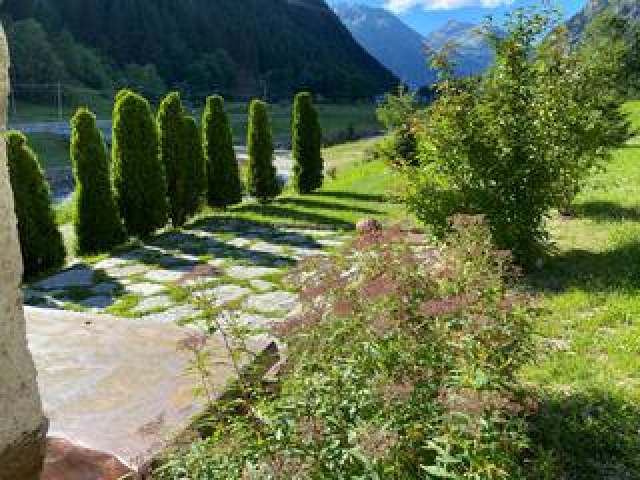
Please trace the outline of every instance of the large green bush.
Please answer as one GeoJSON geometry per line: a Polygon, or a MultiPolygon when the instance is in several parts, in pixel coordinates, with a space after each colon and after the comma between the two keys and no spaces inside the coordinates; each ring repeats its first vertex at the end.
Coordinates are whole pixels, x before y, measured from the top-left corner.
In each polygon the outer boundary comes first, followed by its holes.
{"type": "MultiPolygon", "coordinates": [[[[603,55],[586,60],[581,53],[570,50],[565,33],[560,29],[542,43],[538,40],[554,26],[549,16],[516,12],[505,26],[505,35],[492,37],[496,55],[496,65],[477,81],[457,82],[447,78],[440,86],[439,96],[429,111],[420,142],[420,167],[407,169],[408,183],[405,200],[418,217],[442,231],[447,229],[446,219],[455,212],[486,214],[496,245],[513,251],[517,261],[524,266],[534,264],[547,238],[545,222],[552,208],[567,206],[595,169],[609,158],[608,147],[618,144],[622,138],[620,118],[612,113],[620,102],[606,81],[607,76],[616,74],[617,62],[602,62],[603,55]]],[[[612,42],[603,54],[616,55],[620,45],[612,42]]]]}
{"type": "Polygon", "coordinates": [[[219,96],[210,96],[207,101],[203,117],[203,132],[208,184],[207,202],[209,206],[224,208],[241,202],[243,197],[243,188],[233,144],[232,133],[228,117],[225,111],[223,98],[219,96]]]}
{"type": "Polygon", "coordinates": [[[26,137],[21,132],[10,132],[5,135],[10,181],[13,192],[25,278],[29,278],[52,269],[59,268],[64,264],[66,254],[62,236],[56,225],[54,214],[50,201],[50,193],[48,184],[35,154],[28,145],[26,137]]]}
{"type": "Polygon", "coordinates": [[[157,127],[151,112],[151,108],[147,100],[133,92],[125,90],[118,93],[114,110],[112,143],[113,181],[118,206],[127,231],[133,235],[143,237],[166,225],[168,212],[167,189],[164,167],[160,158],[159,144],[157,127]]]}
{"type": "Polygon", "coordinates": [[[202,182],[204,173],[201,165],[202,159],[202,154],[197,154],[193,147],[194,140],[200,144],[199,135],[194,139],[192,129],[187,130],[185,117],[186,113],[180,99],[179,93],[173,92],[165,97],[160,105],[157,116],[160,144],[160,156],[165,169],[168,197],[170,209],[170,217],[174,226],[182,226],[189,216],[197,211],[203,193],[202,182]],[[191,148],[186,148],[189,141],[191,148]],[[187,134],[192,134],[188,139],[187,134]]]}
{"type": "Polygon", "coordinates": [[[276,169],[273,163],[274,157],[274,149],[266,102],[258,100],[252,100],[250,107],[249,116],[248,137],[247,141],[249,160],[247,175],[247,185],[249,194],[264,204],[280,194],[281,188],[278,182],[276,169]]]}
{"type": "Polygon", "coordinates": [[[102,133],[97,127],[95,115],[85,108],[78,110],[72,120],[71,155],[76,186],[74,197],[74,216],[73,220],[76,237],[76,249],[78,254],[92,254],[107,251],[125,241],[126,235],[115,200],[111,183],[110,168],[107,150],[102,133]]]}
{"type": "MultiPolygon", "coordinates": [[[[222,404],[207,425],[214,429],[210,438],[194,444],[188,452],[171,458],[158,478],[265,479],[515,479],[524,478],[520,462],[528,441],[526,418],[535,405],[521,393],[515,379],[518,369],[532,357],[531,334],[535,313],[528,297],[515,289],[508,255],[493,250],[488,230],[477,218],[457,217],[452,226],[454,232],[441,247],[433,248],[430,240],[395,229],[370,232],[328,259],[318,257],[306,261],[291,277],[301,289],[301,311],[275,328],[288,348],[276,396],[262,395],[247,385],[230,405],[222,404]],[[223,417],[227,409],[243,416],[223,417]]],[[[184,344],[200,360],[208,358],[205,339],[195,338],[184,344]]],[[[226,334],[238,338],[247,324],[227,319],[218,323],[226,334]]],[[[215,307],[210,313],[220,315],[215,307]]]]}
{"type": "Polygon", "coordinates": [[[323,176],[323,164],[321,150],[321,133],[318,115],[313,105],[311,93],[301,92],[295,96],[293,110],[292,134],[293,172],[293,186],[297,193],[307,194],[322,186],[323,176]]]}

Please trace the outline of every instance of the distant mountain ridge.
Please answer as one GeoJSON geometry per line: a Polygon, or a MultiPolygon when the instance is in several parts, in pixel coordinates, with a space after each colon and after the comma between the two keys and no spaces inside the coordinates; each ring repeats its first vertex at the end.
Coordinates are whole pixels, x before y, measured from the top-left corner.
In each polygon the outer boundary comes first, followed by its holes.
{"type": "Polygon", "coordinates": [[[493,51],[484,34],[480,29],[478,25],[467,22],[462,22],[454,20],[450,20],[445,25],[429,34],[426,39],[426,44],[431,48],[437,51],[441,50],[447,43],[452,42],[455,47],[453,55],[451,59],[455,65],[456,71],[459,75],[469,75],[482,73],[493,63],[494,57],[493,51]]]}
{"type": "Polygon", "coordinates": [[[493,53],[484,36],[477,31],[477,25],[452,20],[425,37],[407,25],[386,9],[351,3],[340,3],[332,5],[334,10],[354,37],[367,51],[412,88],[416,88],[433,83],[436,79],[436,72],[428,66],[427,48],[439,51],[446,44],[452,42],[456,45],[452,60],[456,65],[456,74],[463,75],[482,73],[493,61],[493,53]]]}

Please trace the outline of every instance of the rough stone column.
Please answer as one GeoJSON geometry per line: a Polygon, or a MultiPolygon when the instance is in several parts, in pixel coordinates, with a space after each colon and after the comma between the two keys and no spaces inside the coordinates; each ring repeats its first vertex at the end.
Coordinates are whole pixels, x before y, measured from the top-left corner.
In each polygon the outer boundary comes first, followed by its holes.
{"type": "Polygon", "coordinates": [[[47,427],[36,382],[36,372],[27,344],[20,286],[22,271],[22,261],[19,247],[12,193],[8,176],[4,135],[6,127],[7,101],[9,86],[8,74],[9,58],[7,45],[3,30],[0,25],[0,129],[1,133],[0,146],[0,480],[36,480],[39,476],[44,454],[44,439],[47,427]]]}

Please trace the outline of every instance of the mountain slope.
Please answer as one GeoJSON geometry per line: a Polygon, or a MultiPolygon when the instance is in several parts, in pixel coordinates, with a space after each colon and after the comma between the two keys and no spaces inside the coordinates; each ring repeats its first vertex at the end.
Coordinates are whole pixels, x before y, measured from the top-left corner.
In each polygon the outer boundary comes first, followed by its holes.
{"type": "Polygon", "coordinates": [[[572,40],[575,41],[579,39],[587,26],[597,15],[607,10],[636,22],[640,21],[640,3],[636,0],[589,0],[583,9],[571,18],[567,23],[567,27],[570,33],[572,40]]]}
{"type": "Polygon", "coordinates": [[[478,74],[484,72],[493,62],[494,56],[493,51],[482,32],[478,30],[478,26],[470,23],[451,20],[439,29],[429,34],[426,39],[426,42],[429,47],[437,51],[441,50],[447,43],[451,42],[455,45],[452,60],[456,67],[456,72],[460,75],[465,75],[478,74]]]}
{"type": "Polygon", "coordinates": [[[369,52],[403,81],[413,88],[433,83],[436,79],[436,72],[430,69],[425,47],[439,51],[448,43],[453,42],[456,46],[451,60],[456,64],[456,73],[460,75],[478,74],[486,70],[493,60],[492,51],[482,34],[477,31],[477,26],[469,23],[451,21],[429,34],[426,38],[405,24],[396,16],[385,9],[356,4],[339,3],[333,6],[334,10],[358,42],[369,52]]]}
{"type": "MultiPolygon", "coordinates": [[[[67,44],[77,44],[87,57],[93,54],[113,72],[123,72],[129,65],[152,66],[167,85],[184,86],[196,91],[223,86],[235,91],[241,88],[252,90],[265,86],[273,96],[287,95],[303,86],[328,97],[365,97],[388,90],[397,80],[355,42],[348,31],[322,0],[6,0],[0,8],[10,36],[14,24],[31,18],[40,24],[53,48],[69,71],[69,65],[58,48],[64,35],[67,44]]],[[[36,27],[32,24],[28,27],[34,32],[36,27]]],[[[24,34],[21,38],[35,37],[24,34]]]]}
{"type": "Polygon", "coordinates": [[[435,79],[435,73],[428,68],[428,61],[425,51],[425,40],[423,36],[405,24],[396,16],[384,9],[361,5],[341,3],[333,6],[334,10],[358,42],[373,56],[392,71],[395,75],[412,88],[416,88],[432,83],[435,79]]]}

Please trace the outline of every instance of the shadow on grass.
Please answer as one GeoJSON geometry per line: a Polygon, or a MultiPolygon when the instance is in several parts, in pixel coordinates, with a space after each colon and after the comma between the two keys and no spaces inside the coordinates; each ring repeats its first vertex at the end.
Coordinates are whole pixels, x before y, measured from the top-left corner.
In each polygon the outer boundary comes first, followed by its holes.
{"type": "Polygon", "coordinates": [[[302,222],[320,225],[329,225],[336,228],[347,229],[354,229],[354,223],[342,220],[338,218],[318,213],[308,212],[302,212],[294,209],[281,206],[277,204],[261,205],[252,204],[240,206],[232,211],[238,215],[244,213],[275,217],[283,221],[302,222]]]}
{"type": "Polygon", "coordinates": [[[530,478],[543,479],[591,480],[610,479],[623,480],[640,478],[640,407],[600,390],[567,395],[557,394],[542,399],[537,414],[530,419],[530,432],[534,449],[531,453],[531,463],[535,470],[530,478]]]}
{"type": "Polygon", "coordinates": [[[382,213],[380,211],[368,208],[360,207],[352,205],[305,198],[285,198],[278,200],[278,204],[283,205],[290,204],[299,207],[340,211],[348,211],[358,213],[373,215],[377,215],[382,213]]]}
{"type": "Polygon", "coordinates": [[[584,218],[590,218],[599,221],[640,221],[640,209],[624,207],[612,202],[596,201],[578,204],[571,209],[574,216],[584,218]]]}
{"type": "Polygon", "coordinates": [[[588,292],[608,292],[616,290],[635,290],[640,289],[640,241],[633,241],[603,252],[594,252],[576,249],[551,257],[547,266],[529,277],[532,287],[543,291],[562,292],[572,288],[579,288],[588,292]]]}
{"type": "Polygon", "coordinates": [[[317,196],[322,196],[354,201],[372,202],[383,203],[387,203],[392,201],[390,198],[384,195],[376,194],[366,194],[350,192],[334,191],[320,191],[313,194],[317,196]]]}

